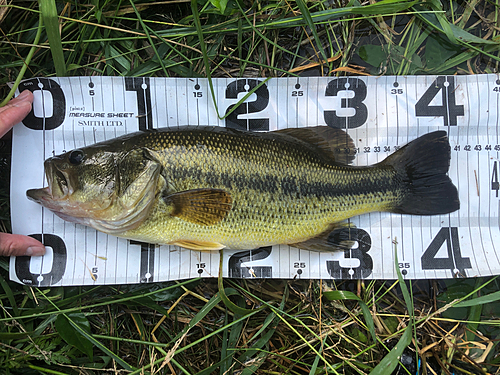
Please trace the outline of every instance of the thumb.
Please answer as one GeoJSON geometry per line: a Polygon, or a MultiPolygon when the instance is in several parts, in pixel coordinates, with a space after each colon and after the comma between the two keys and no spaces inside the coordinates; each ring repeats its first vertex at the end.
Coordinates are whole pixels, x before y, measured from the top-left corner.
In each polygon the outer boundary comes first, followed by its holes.
{"type": "Polygon", "coordinates": [[[5,106],[0,108],[0,138],[5,134],[16,124],[23,120],[30,111],[32,107],[33,95],[29,90],[25,90],[17,97],[13,99],[5,106]]]}
{"type": "Polygon", "coordinates": [[[0,256],[39,256],[45,254],[45,249],[44,245],[35,239],[31,237],[21,235],[4,233],[0,233],[0,256]]]}

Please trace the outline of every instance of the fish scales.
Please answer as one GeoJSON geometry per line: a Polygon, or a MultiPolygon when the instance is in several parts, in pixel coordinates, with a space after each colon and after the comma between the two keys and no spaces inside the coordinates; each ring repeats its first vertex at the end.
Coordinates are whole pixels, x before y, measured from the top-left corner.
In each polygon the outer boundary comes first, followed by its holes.
{"type": "Polygon", "coordinates": [[[343,167],[324,161],[308,147],[297,142],[292,149],[288,143],[272,137],[250,137],[237,133],[216,132],[205,138],[203,131],[194,131],[173,134],[157,132],[144,135],[142,145],[158,152],[158,158],[165,168],[166,180],[173,182],[169,193],[204,188],[228,190],[233,198],[233,208],[221,222],[210,226],[203,226],[180,220],[165,220],[161,213],[153,214],[142,226],[124,235],[137,236],[145,235],[143,239],[164,238],[164,242],[173,242],[172,237],[168,238],[164,234],[188,240],[200,240],[208,242],[220,242],[231,248],[252,248],[267,244],[291,243],[300,242],[326,231],[333,222],[338,222],[358,213],[370,210],[383,210],[397,201],[400,192],[396,191],[395,172],[386,167],[375,170],[371,168],[357,169],[347,166],[343,167]]]}
{"type": "Polygon", "coordinates": [[[347,218],[372,211],[382,211],[426,215],[439,214],[456,210],[459,204],[456,189],[446,175],[450,156],[449,144],[445,132],[436,132],[422,137],[402,148],[382,162],[372,166],[356,167],[346,164],[348,156],[333,151],[354,146],[351,140],[344,131],[322,127],[263,133],[253,133],[222,128],[194,127],[136,133],[67,153],[45,161],[49,188],[28,190],[28,196],[67,220],[91,226],[99,230],[123,237],[151,243],[174,244],[197,250],[213,250],[221,248],[248,249],[278,244],[294,244],[307,248],[306,241],[317,238],[321,249],[332,248],[325,236],[347,218]],[[100,199],[94,198],[102,190],[100,199]]]}

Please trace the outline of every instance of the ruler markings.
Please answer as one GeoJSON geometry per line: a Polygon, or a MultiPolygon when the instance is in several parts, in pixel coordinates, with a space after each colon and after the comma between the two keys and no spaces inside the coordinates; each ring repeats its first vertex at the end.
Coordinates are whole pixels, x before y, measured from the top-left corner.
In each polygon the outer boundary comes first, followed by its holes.
{"type": "MultiPolygon", "coordinates": [[[[449,240],[452,246],[456,237],[460,243],[461,257],[470,257],[472,251],[473,268],[463,270],[469,275],[499,272],[500,264],[496,251],[495,240],[499,238],[498,210],[497,199],[492,199],[491,195],[496,193],[490,189],[490,175],[494,167],[494,161],[498,161],[498,148],[489,151],[484,148],[490,144],[493,149],[499,142],[498,131],[499,121],[498,114],[499,94],[493,90],[498,87],[495,76],[477,77],[454,77],[454,93],[458,92],[455,103],[450,100],[452,79],[444,78],[444,82],[450,83],[450,90],[444,85],[434,99],[446,98],[446,104],[433,102],[428,106],[442,106],[446,108],[446,114],[442,117],[415,117],[412,113],[412,104],[409,97],[419,98],[437,78],[433,77],[403,78],[399,79],[384,77],[387,89],[382,92],[381,81],[373,85],[372,77],[347,81],[356,94],[362,83],[366,82],[369,92],[376,92],[375,119],[372,114],[361,128],[351,127],[349,116],[343,123],[350,135],[354,136],[362,154],[364,150],[363,142],[358,142],[358,138],[366,137],[370,142],[371,152],[366,154],[365,158],[358,157],[355,164],[361,164],[362,160],[371,163],[373,158],[378,161],[383,160],[390,152],[382,152],[385,146],[393,148],[429,131],[437,130],[441,127],[435,124],[440,120],[442,129],[443,121],[447,120],[446,126],[449,131],[453,158],[450,173],[460,192],[467,190],[461,194],[462,205],[467,207],[467,212],[447,215],[445,222],[440,224],[440,218],[429,218],[409,217],[410,230],[406,230],[406,222],[402,215],[396,216],[378,213],[369,214],[364,218],[356,218],[355,222],[363,223],[372,229],[370,234],[375,242],[368,254],[381,261],[375,262],[371,277],[382,274],[384,278],[394,274],[391,251],[389,254],[390,242],[396,235],[401,242],[398,251],[405,263],[411,263],[412,267],[406,277],[425,277],[430,272],[438,275],[451,276],[444,271],[434,270],[419,270],[418,248],[426,249],[427,238],[434,239],[436,228],[445,223],[450,228],[455,227],[467,229],[467,235],[457,237],[450,229],[449,240]],[[404,95],[396,95],[391,105],[387,98],[387,91],[393,81],[398,83],[404,95]],[[452,124],[454,116],[452,108],[461,105],[466,109],[465,116],[457,116],[458,125],[454,130],[452,124]],[[397,125],[390,118],[389,105],[393,106],[397,125]],[[462,165],[472,166],[464,175],[462,165]],[[427,225],[430,236],[423,236],[427,225]],[[385,111],[380,112],[380,103],[386,107],[385,111]],[[391,138],[392,127],[396,132],[396,136],[391,138]],[[375,131],[375,137],[370,137],[371,131],[375,131]],[[471,102],[473,96],[478,98],[475,102],[471,102]],[[489,129],[488,126],[495,126],[496,130],[489,129]],[[415,94],[410,95],[412,86],[415,94]],[[416,128],[410,125],[416,121],[416,128]],[[476,189],[475,174],[478,178],[476,189]],[[494,160],[487,155],[495,155],[494,160]],[[471,198],[471,206],[466,200],[471,198]],[[373,152],[376,146],[379,152],[373,152]],[[379,127],[372,126],[378,122],[379,127]],[[374,246],[377,240],[380,245],[374,246]],[[428,130],[423,131],[422,125],[428,130]],[[380,129],[385,135],[379,134],[380,129]],[[484,259],[489,261],[484,265],[484,259]],[[463,149],[467,146],[469,151],[463,149]],[[496,254],[493,258],[492,251],[496,254]],[[487,164],[484,158],[488,158],[487,164]]],[[[271,99],[263,112],[270,118],[269,127],[274,128],[280,126],[282,119],[291,117],[283,115],[294,105],[288,96],[295,82],[300,82],[306,93],[304,98],[295,98],[294,123],[298,125],[303,114],[308,119],[311,114],[320,122],[320,110],[316,109],[309,113],[316,103],[322,103],[325,85],[336,78],[320,79],[315,78],[315,84],[305,84],[299,79],[289,79],[283,90],[277,79],[267,82],[267,89],[271,99]],[[278,114],[274,116],[269,113],[270,108],[275,108],[278,114]],[[275,105],[279,102],[284,102],[287,106],[275,105]],[[300,109],[305,104],[304,110],[300,109]]],[[[93,80],[78,78],[53,79],[55,84],[62,86],[69,99],[67,106],[76,106],[79,99],[85,108],[87,100],[95,111],[123,111],[130,106],[120,108],[120,102],[130,102],[134,93],[125,96],[123,79],[113,79],[111,87],[106,86],[109,82],[107,77],[93,80]],[[104,96],[110,90],[112,103],[107,102],[104,96]],[[78,90],[78,86],[81,93],[80,100],[75,94],[78,90]],[[90,95],[90,89],[95,90],[94,95],[90,95]],[[124,99],[119,99],[122,91],[124,99]],[[95,85],[91,89],[90,82],[95,85]],[[83,94],[85,87],[88,92],[83,94]]],[[[58,153],[64,150],[88,144],[103,137],[107,139],[114,137],[124,130],[116,128],[91,130],[78,126],[78,119],[68,118],[69,128],[64,126],[54,130],[45,129],[45,116],[42,117],[43,128],[41,135],[44,142],[44,156],[51,149],[58,153]]],[[[155,90],[150,90],[154,97],[154,118],[151,110],[145,112],[147,127],[157,127],[160,117],[159,104],[160,90],[166,96],[170,89],[171,93],[164,106],[168,124],[174,125],[182,122],[183,116],[175,115],[176,119],[170,123],[170,103],[179,99],[179,91],[171,90],[172,84],[177,85],[178,79],[170,80],[154,79],[155,90]]],[[[72,247],[68,251],[75,252],[81,241],[77,241],[76,231],[82,228],[53,217],[51,213],[44,214],[40,209],[41,216],[42,232],[60,230],[64,238],[73,236],[72,247]]],[[[96,249],[93,256],[104,254],[117,265],[119,246],[123,246],[127,241],[117,241],[114,247],[115,254],[111,255],[110,243],[107,236],[91,234],[91,229],[85,229],[89,233],[82,238],[85,243],[86,252],[92,253],[90,248],[104,246],[102,250],[96,249]]],[[[294,257],[300,261],[305,254],[309,267],[315,260],[316,255],[300,250],[294,255],[291,249],[282,246],[273,248],[273,252],[287,252],[289,260],[283,272],[273,272],[274,276],[285,275],[296,275],[295,269],[291,269],[294,257]]],[[[90,263],[100,272],[95,284],[130,279],[126,273],[121,277],[117,277],[116,267],[106,267],[97,259],[90,263]],[[113,279],[106,276],[109,271],[113,279]]],[[[72,277],[65,277],[62,285],[70,285],[78,279],[89,281],[89,271],[84,269],[78,278],[75,266],[79,262],[73,254],[67,258],[67,270],[72,277]]],[[[334,97],[328,97],[327,103],[337,102],[338,110],[349,110],[353,98],[347,94],[337,101],[334,97]]],[[[201,112],[201,103],[198,99],[197,104],[198,122],[211,118],[210,112],[215,114],[214,108],[201,112]]],[[[229,84],[235,80],[215,81],[216,97],[229,84]]],[[[45,94],[45,87],[40,93],[42,100],[41,108],[43,112],[50,107],[49,96],[45,94]]],[[[127,253],[125,269],[129,270],[135,249],[131,249],[127,253]]],[[[279,268],[279,263],[286,258],[281,256],[274,260],[267,259],[267,263],[279,268]]],[[[149,262],[148,266],[154,264],[154,268],[160,269],[161,254],[157,252],[158,262],[149,262]]],[[[201,91],[205,97],[203,101],[209,102],[208,92],[202,84],[201,91]]],[[[212,254],[200,254],[201,258],[212,264],[211,258],[212,254]]],[[[132,131],[131,125],[138,120],[130,118],[126,127],[127,131],[132,131]]],[[[312,274],[310,267],[299,277],[307,277],[312,274]]],[[[143,101],[148,102],[148,92],[143,90],[143,101]]],[[[257,261],[252,258],[252,264],[264,264],[265,260],[257,261]]],[[[260,118],[257,112],[246,119],[260,118]]],[[[338,88],[342,81],[337,79],[333,86],[338,88]]],[[[219,109],[223,112],[227,104],[219,104],[219,109]]],[[[52,90],[55,86],[48,80],[48,89],[52,90]]],[[[183,88],[185,96],[189,91],[185,83],[183,88]]],[[[317,269],[324,273],[320,260],[317,269]]],[[[456,267],[455,253],[451,259],[456,267]]],[[[368,104],[369,111],[373,111],[373,106],[368,104]]],[[[246,106],[247,114],[251,110],[250,106],[246,106]]],[[[184,273],[180,268],[177,277],[184,273]]],[[[177,112],[182,105],[175,105],[177,112]]],[[[349,263],[350,271],[354,264],[349,263]]],[[[144,109],[151,109],[151,104],[144,109]]],[[[46,268],[42,265],[41,272],[46,268]]],[[[245,122],[250,125],[250,119],[245,122]]],[[[366,100],[371,99],[369,94],[366,100]]],[[[350,256],[354,253],[351,249],[350,256]]]]}
{"type": "MultiPolygon", "coordinates": [[[[470,104],[470,95],[469,90],[471,85],[468,81],[468,79],[466,76],[466,86],[465,84],[467,95],[466,95],[467,99],[466,101],[469,109],[468,113],[467,130],[467,144],[469,148],[471,143],[470,139],[471,123],[471,116],[473,113],[473,109],[470,104]]],[[[472,242],[473,234],[474,230],[471,225],[471,210],[472,208],[470,204],[467,204],[468,212],[468,229],[472,256],[477,268],[477,263],[475,245],[473,240],[472,242]]],[[[474,177],[470,174],[470,170],[471,169],[467,168],[467,181],[470,183],[467,183],[467,193],[468,203],[470,203],[471,198],[471,194],[476,194],[475,189],[471,189],[470,181],[474,177]]],[[[470,165],[470,154],[469,151],[466,155],[466,165],[470,165]]]]}
{"type": "MultiPolygon", "coordinates": [[[[491,225],[492,225],[492,211],[491,209],[493,205],[491,192],[489,183],[485,184],[484,185],[488,195],[488,224],[487,228],[491,247],[495,256],[496,261],[496,265],[492,268],[488,262],[490,273],[493,273],[495,268],[498,269],[499,267],[499,260],[497,251],[493,237],[491,225]]],[[[491,103],[491,96],[492,88],[490,82],[486,82],[485,89],[487,93],[487,103],[491,103]]],[[[488,159],[488,164],[486,173],[488,176],[492,168],[492,159],[490,156],[488,159]]],[[[487,141],[491,146],[491,141],[492,135],[490,135],[489,127],[487,127],[487,141]]],[[[491,114],[488,109],[486,124],[489,124],[491,121],[491,114]]],[[[498,108],[492,109],[492,111],[498,112],[498,108]]],[[[493,257],[489,257],[486,253],[487,259],[491,259],[493,257]]],[[[497,211],[497,217],[499,214],[497,211]]]]}
{"type": "MultiPolygon", "coordinates": [[[[497,94],[492,96],[496,97],[496,101],[491,99],[491,92],[494,92],[495,86],[492,81],[488,88],[488,103],[492,103],[488,107],[492,109],[495,113],[496,117],[495,136],[495,144],[499,144],[498,128],[500,124],[499,123],[500,95],[497,94]]],[[[490,235],[493,248],[497,262],[496,269],[500,269],[500,260],[495,244],[496,242],[493,235],[492,230],[495,224],[492,220],[492,216],[491,211],[492,204],[490,202],[489,210],[490,214],[489,215],[490,218],[489,223],[490,235]]],[[[495,205],[497,218],[500,220],[500,200],[498,204],[499,205],[495,205]]],[[[489,158],[490,166],[489,171],[493,170],[492,169],[491,164],[491,158],[489,158]]],[[[497,80],[495,83],[500,85],[500,80],[497,80]]],[[[499,155],[497,150],[496,155],[497,161],[499,155]]],[[[488,111],[488,116],[492,115],[490,111],[488,111]]],[[[497,226],[500,227],[500,223],[497,223],[497,226]]],[[[488,123],[491,121],[489,116],[488,123]]],[[[491,199],[491,192],[490,197],[491,199]]],[[[498,165],[498,163],[495,164],[498,165]]],[[[497,238],[498,241],[498,235],[497,238]]]]}

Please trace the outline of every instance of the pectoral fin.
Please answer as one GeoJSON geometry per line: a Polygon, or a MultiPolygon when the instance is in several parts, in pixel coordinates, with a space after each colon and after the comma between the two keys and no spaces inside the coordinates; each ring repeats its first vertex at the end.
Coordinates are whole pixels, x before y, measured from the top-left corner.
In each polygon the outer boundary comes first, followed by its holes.
{"type": "Polygon", "coordinates": [[[219,243],[208,242],[198,241],[181,240],[171,243],[170,244],[197,251],[216,251],[225,248],[225,246],[219,243]]]}
{"type": "Polygon", "coordinates": [[[232,207],[232,201],[231,196],[227,191],[216,189],[195,189],[172,194],[165,198],[165,202],[173,206],[171,215],[192,223],[207,226],[217,224],[225,218],[232,207]]]}

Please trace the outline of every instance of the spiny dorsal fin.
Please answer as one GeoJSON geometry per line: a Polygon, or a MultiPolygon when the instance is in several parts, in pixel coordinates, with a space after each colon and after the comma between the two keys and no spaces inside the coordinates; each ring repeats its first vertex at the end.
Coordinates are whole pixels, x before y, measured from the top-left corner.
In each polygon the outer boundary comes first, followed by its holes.
{"type": "Polygon", "coordinates": [[[201,225],[214,225],[221,221],[225,218],[232,207],[232,202],[231,195],[226,191],[218,189],[210,189],[195,189],[172,194],[165,198],[166,204],[172,204],[173,208],[171,215],[186,221],[201,225]]]}
{"type": "Polygon", "coordinates": [[[342,129],[332,128],[328,126],[319,126],[315,127],[295,128],[284,129],[273,132],[275,133],[287,135],[299,140],[310,144],[322,151],[324,157],[331,161],[341,164],[351,164],[355,158],[356,150],[354,143],[351,137],[342,129]]]}

